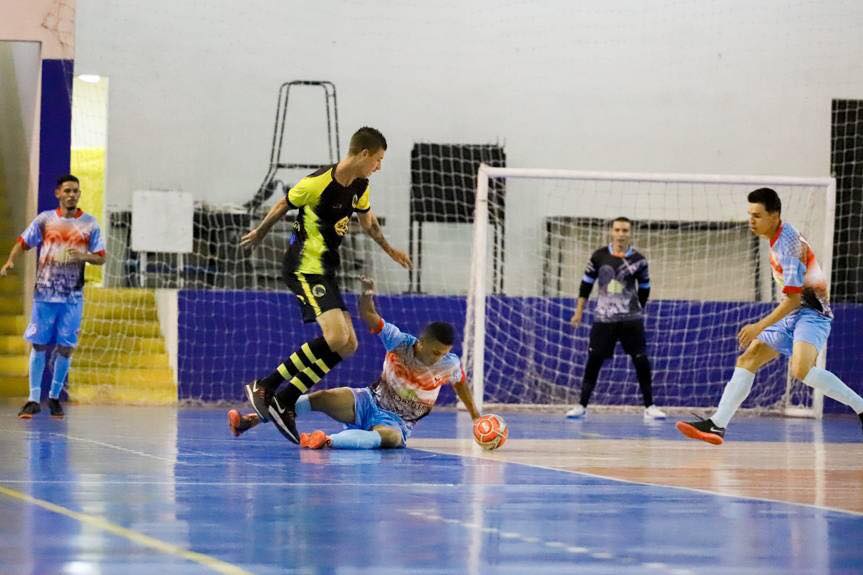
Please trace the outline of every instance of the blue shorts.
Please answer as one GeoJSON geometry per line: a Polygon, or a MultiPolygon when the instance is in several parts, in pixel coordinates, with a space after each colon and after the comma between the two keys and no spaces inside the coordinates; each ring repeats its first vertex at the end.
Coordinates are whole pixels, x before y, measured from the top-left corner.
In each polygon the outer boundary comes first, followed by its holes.
{"type": "Polygon", "coordinates": [[[76,347],[81,324],[83,305],[83,299],[70,303],[60,302],[49,302],[33,301],[31,321],[24,333],[24,338],[32,344],[43,345],[55,344],[66,347],[76,347]]]}
{"type": "Polygon", "coordinates": [[[407,440],[411,433],[411,426],[395,413],[380,408],[371,392],[368,388],[352,389],[355,402],[355,423],[344,425],[348,429],[372,430],[376,426],[381,425],[400,429],[402,433],[402,447],[404,447],[407,440]]]}
{"type": "Polygon", "coordinates": [[[809,308],[802,308],[791,313],[759,334],[758,339],[771,347],[782,355],[791,356],[794,343],[800,341],[813,345],[819,352],[824,348],[831,330],[832,320],[809,308]]]}

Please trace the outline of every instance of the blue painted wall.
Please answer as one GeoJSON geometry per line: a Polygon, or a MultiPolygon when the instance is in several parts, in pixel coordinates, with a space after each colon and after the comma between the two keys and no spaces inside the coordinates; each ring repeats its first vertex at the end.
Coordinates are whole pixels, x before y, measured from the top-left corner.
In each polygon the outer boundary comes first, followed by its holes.
{"type": "MultiPolygon", "coordinates": [[[[181,398],[242,401],[241,384],[268,373],[296,347],[320,334],[316,324],[302,325],[292,293],[255,292],[185,291],[179,294],[179,374],[181,398]]],[[[738,354],[735,337],[741,318],[755,318],[765,314],[773,306],[763,303],[653,301],[647,321],[649,349],[654,365],[656,402],[661,405],[716,405],[738,354]],[[700,357],[697,365],[690,357],[700,357]]],[[[524,404],[538,401],[529,393],[552,381],[576,398],[584,368],[586,327],[577,338],[567,320],[575,302],[570,298],[516,298],[496,297],[489,300],[488,315],[506,316],[529,305],[567,310],[555,319],[538,322],[518,312],[519,329],[535,329],[538,342],[548,342],[549,349],[538,348],[532,356],[526,355],[503,333],[487,333],[487,355],[498,360],[486,364],[488,386],[513,391],[524,404]],[[568,373],[563,382],[554,374],[568,373]]],[[[401,295],[376,297],[377,306],[384,318],[415,334],[431,320],[450,321],[462,333],[465,313],[465,298],[436,296],[401,295]]],[[[863,324],[863,306],[838,305],[836,311],[828,367],[859,391],[863,390],[858,332],[863,324]]],[[[381,343],[355,321],[360,346],[357,354],[341,365],[325,380],[327,386],[366,386],[378,376],[383,357],[381,343]]],[[[638,397],[636,378],[629,358],[621,352],[604,367],[593,401],[598,404],[621,404],[623,397],[638,397]]],[[[775,362],[760,372],[753,393],[772,402],[780,399],[785,387],[784,362],[775,362]]],[[[446,388],[441,393],[440,403],[454,402],[453,390],[446,388]]],[[[356,297],[346,296],[351,313],[356,319],[356,297]]],[[[828,401],[827,411],[845,411],[844,407],[828,401]]]]}
{"type": "Polygon", "coordinates": [[[71,115],[72,93],[73,60],[42,60],[42,75],[40,121],[40,159],[39,174],[38,211],[50,210],[57,207],[57,201],[54,195],[55,182],[58,177],[69,172],[70,168],[71,140],[71,115]]]}

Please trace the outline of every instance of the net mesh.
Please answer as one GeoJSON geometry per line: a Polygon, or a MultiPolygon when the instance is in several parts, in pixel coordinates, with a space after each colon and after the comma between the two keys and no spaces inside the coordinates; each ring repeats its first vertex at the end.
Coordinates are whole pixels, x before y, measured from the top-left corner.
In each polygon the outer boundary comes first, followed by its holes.
{"type": "MultiPolygon", "coordinates": [[[[589,302],[582,327],[570,326],[580,282],[592,252],[609,244],[609,223],[614,218],[622,215],[634,220],[633,244],[649,261],[652,292],[646,311],[648,354],[653,367],[655,402],[665,406],[709,407],[716,404],[738,354],[736,334],[741,326],[765,315],[776,303],[766,241],[758,241],[748,230],[746,194],[757,186],[775,187],[783,201],[783,218],[792,223],[808,238],[818,256],[829,257],[831,245],[825,245],[827,181],[786,185],[782,181],[736,184],[732,181],[633,181],[624,176],[584,177],[575,173],[569,178],[505,177],[507,200],[505,241],[507,249],[494,254],[494,233],[489,226],[487,253],[479,255],[477,270],[488,275],[494,266],[505,268],[502,285],[486,282],[484,337],[472,338],[466,363],[471,367],[478,345],[484,345],[484,400],[491,403],[556,405],[576,403],[580,390],[594,308],[589,302]]],[[[780,360],[765,368],[744,407],[779,410],[789,406],[812,407],[810,390],[798,382],[787,382],[785,365],[780,360]]],[[[620,352],[602,368],[593,402],[608,405],[640,405],[642,400],[630,359],[620,352]]],[[[476,310],[468,308],[468,335],[476,332],[476,310]]]]}

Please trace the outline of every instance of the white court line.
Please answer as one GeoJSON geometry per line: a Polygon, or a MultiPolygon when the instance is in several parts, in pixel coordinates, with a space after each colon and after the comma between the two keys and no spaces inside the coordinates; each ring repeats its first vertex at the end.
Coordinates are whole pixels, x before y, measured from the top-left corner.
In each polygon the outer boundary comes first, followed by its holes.
{"type": "Polygon", "coordinates": [[[669,489],[697,493],[704,495],[759,502],[775,503],[790,506],[802,507],[843,514],[863,517],[863,512],[837,508],[823,505],[811,504],[775,499],[725,493],[690,487],[643,482],[595,474],[588,472],[553,467],[530,463],[509,461],[484,457],[482,452],[476,454],[458,453],[450,453],[434,450],[430,448],[414,448],[414,450],[459,457],[464,457],[512,465],[519,465],[551,471],[575,475],[579,475],[607,481],[637,485],[659,489],[669,489]]]}
{"type": "MultiPolygon", "coordinates": [[[[192,467],[212,465],[208,463],[196,463],[179,461],[178,457],[182,455],[192,455],[223,460],[225,454],[219,454],[190,450],[177,450],[177,457],[172,458],[160,456],[145,452],[102,441],[56,432],[43,432],[28,430],[21,430],[5,428],[0,428],[0,432],[14,433],[26,435],[31,439],[33,438],[28,436],[41,436],[45,435],[57,437],[117,450],[123,452],[172,464],[192,467]]],[[[270,464],[244,461],[244,465],[269,469],[279,469],[283,466],[278,463],[270,464]]]]}
{"type": "MultiPolygon", "coordinates": [[[[332,487],[366,487],[370,488],[385,487],[395,488],[404,487],[423,489],[433,488],[464,489],[464,484],[420,483],[415,482],[395,483],[379,483],[357,482],[343,483],[337,482],[327,483],[256,481],[217,482],[199,481],[192,480],[186,481],[167,480],[163,481],[90,480],[28,480],[0,478],[0,483],[22,485],[140,485],[180,485],[216,487],[221,486],[245,486],[304,487],[313,486],[317,488],[332,487]]],[[[488,486],[495,486],[499,484],[488,484],[488,486]]]]}
{"type": "Polygon", "coordinates": [[[524,543],[535,545],[557,550],[574,555],[584,555],[600,561],[607,561],[632,565],[636,565],[660,572],[664,571],[672,575],[691,575],[693,571],[670,566],[664,563],[650,562],[641,563],[631,557],[619,556],[604,550],[572,545],[559,541],[542,539],[533,535],[527,535],[517,532],[505,531],[492,527],[484,527],[469,521],[465,521],[453,518],[446,518],[434,513],[430,514],[423,511],[406,509],[400,509],[401,512],[421,520],[439,522],[460,526],[468,530],[477,530],[484,533],[497,533],[501,539],[512,540],[518,540],[524,543]]]}
{"type": "MultiPolygon", "coordinates": [[[[724,493],[695,488],[644,482],[600,475],[582,471],[564,469],[536,464],[487,459],[480,454],[456,454],[438,451],[428,448],[414,448],[410,449],[436,455],[466,457],[515,465],[522,465],[545,470],[589,477],[603,480],[655,488],[663,488],[748,501],[765,502],[808,508],[856,516],[863,516],[863,512],[860,512],[821,505],[786,501],[782,500],[724,493]]],[[[112,444],[95,440],[91,440],[49,431],[49,435],[68,438],[74,440],[92,443],[103,447],[110,448],[141,456],[185,466],[203,466],[208,464],[183,462],[112,444]]],[[[267,469],[282,469],[282,464],[268,464],[253,462],[243,462],[247,465],[267,469]]],[[[36,431],[25,431],[0,427],[0,431],[29,435],[33,434],[42,435],[36,431]]],[[[194,455],[200,455],[206,457],[223,458],[224,454],[211,454],[200,452],[190,452],[194,455]]],[[[191,453],[187,451],[178,451],[178,455],[191,453]]]]}

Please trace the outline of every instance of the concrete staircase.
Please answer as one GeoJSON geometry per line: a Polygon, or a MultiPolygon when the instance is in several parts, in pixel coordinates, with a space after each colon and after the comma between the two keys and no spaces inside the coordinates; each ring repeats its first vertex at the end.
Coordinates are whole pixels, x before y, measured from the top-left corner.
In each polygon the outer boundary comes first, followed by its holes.
{"type": "MultiPolygon", "coordinates": [[[[0,279],[0,398],[7,397],[22,398],[28,396],[28,345],[22,337],[27,324],[24,314],[23,298],[24,290],[20,276],[11,275],[0,279]]],[[[4,261],[9,252],[0,244],[0,266],[4,261]]]]}
{"type": "MultiPolygon", "coordinates": [[[[29,394],[29,387],[27,379],[29,361],[28,356],[28,345],[22,337],[28,322],[24,315],[24,285],[23,276],[25,271],[24,258],[20,257],[15,263],[16,267],[8,276],[0,278],[0,398],[8,397],[23,398],[29,394]]],[[[7,200],[3,177],[0,177],[0,267],[4,263],[21,230],[16,229],[7,200]]]]}
{"type": "Polygon", "coordinates": [[[177,389],[159,324],[154,291],[145,289],[107,288],[87,288],[84,295],[84,314],[79,345],[75,353],[69,376],[68,391],[71,400],[82,403],[168,404],[177,402],[177,389]]]}

